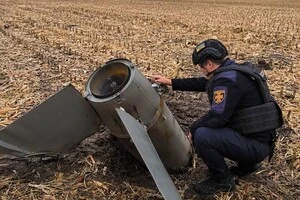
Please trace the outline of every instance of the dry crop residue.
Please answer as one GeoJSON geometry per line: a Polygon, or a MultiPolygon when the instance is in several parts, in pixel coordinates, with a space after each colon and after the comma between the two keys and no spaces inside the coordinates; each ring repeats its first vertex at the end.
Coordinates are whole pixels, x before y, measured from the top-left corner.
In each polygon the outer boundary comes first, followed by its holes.
{"type": "MultiPolygon", "coordinates": [[[[272,68],[266,71],[272,93],[278,101],[284,112],[285,126],[279,130],[280,135],[276,153],[271,163],[264,162],[260,172],[241,179],[235,192],[218,194],[211,199],[297,199],[300,194],[299,184],[300,156],[300,103],[299,99],[300,55],[300,2],[289,0],[253,0],[171,1],[114,0],[94,1],[67,0],[63,1],[27,0],[0,0],[0,126],[6,126],[71,82],[82,93],[87,77],[101,64],[112,58],[124,57],[133,61],[145,75],[159,73],[171,77],[184,77],[199,76],[199,71],[191,63],[191,53],[195,45],[203,39],[217,38],[223,41],[229,50],[231,57],[239,61],[256,61],[264,59],[272,68]]],[[[148,171],[140,164],[112,138],[104,126],[98,133],[87,139],[70,152],[51,158],[35,157],[28,159],[11,160],[4,158],[0,160],[1,179],[0,184],[1,199],[162,199],[148,171]]],[[[208,109],[207,95],[189,92],[171,92],[165,95],[165,100],[176,118],[186,133],[190,124],[204,114],[208,109]]],[[[207,169],[201,160],[196,157],[194,165],[171,175],[183,199],[202,199],[191,189],[192,183],[202,180],[208,176],[207,169]]]]}

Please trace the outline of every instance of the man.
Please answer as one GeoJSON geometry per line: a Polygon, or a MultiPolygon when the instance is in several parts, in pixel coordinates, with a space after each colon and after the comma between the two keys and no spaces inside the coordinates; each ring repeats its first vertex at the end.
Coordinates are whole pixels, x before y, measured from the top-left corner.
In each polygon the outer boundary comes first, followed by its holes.
{"type": "Polygon", "coordinates": [[[259,163],[265,159],[273,151],[275,136],[275,129],[282,124],[281,112],[274,100],[270,95],[263,78],[256,78],[257,79],[262,79],[261,84],[258,84],[253,75],[253,76],[238,70],[246,68],[251,71],[253,67],[251,64],[239,65],[229,58],[227,58],[228,53],[226,47],[218,40],[210,39],[200,43],[195,49],[192,56],[193,64],[200,66],[201,70],[204,71],[207,77],[178,79],[169,79],[160,75],[155,75],[151,77],[155,82],[172,86],[173,90],[207,92],[211,106],[209,112],[191,125],[188,137],[192,140],[197,153],[204,161],[212,175],[208,180],[194,185],[194,189],[201,194],[213,194],[220,191],[229,191],[233,190],[235,186],[234,175],[246,175],[257,170],[259,163]],[[238,163],[238,165],[229,169],[224,161],[224,157],[228,158],[238,163]],[[255,124],[244,124],[240,119],[244,117],[248,118],[252,116],[252,118],[245,121],[251,121],[255,124]],[[264,122],[265,118],[270,118],[271,122],[264,122]],[[269,110],[273,111],[271,115],[266,112],[269,110]],[[266,128],[266,124],[271,124],[272,126],[266,128]],[[271,108],[265,108],[266,105],[271,105],[271,108]],[[273,119],[274,112],[277,118],[273,119]],[[262,120],[263,125],[259,124],[262,120]],[[255,117],[258,112],[259,116],[255,117]]]}

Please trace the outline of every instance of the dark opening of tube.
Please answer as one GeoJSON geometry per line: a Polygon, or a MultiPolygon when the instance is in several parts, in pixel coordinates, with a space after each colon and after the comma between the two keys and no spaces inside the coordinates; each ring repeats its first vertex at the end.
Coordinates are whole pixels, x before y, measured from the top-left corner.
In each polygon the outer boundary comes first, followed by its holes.
{"type": "Polygon", "coordinates": [[[120,91],[126,84],[128,81],[130,77],[130,70],[128,66],[120,62],[111,62],[113,63],[109,63],[98,70],[92,78],[91,83],[90,85],[92,94],[100,98],[105,98],[113,95],[120,91]]]}

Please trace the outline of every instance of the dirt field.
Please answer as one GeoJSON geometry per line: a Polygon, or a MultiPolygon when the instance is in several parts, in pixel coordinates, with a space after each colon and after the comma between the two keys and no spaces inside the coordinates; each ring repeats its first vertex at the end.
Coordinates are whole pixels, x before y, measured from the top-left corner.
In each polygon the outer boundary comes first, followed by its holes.
{"type": "MultiPolygon", "coordinates": [[[[231,193],[221,193],[207,199],[299,199],[300,191],[300,100],[299,92],[300,64],[300,1],[288,0],[207,0],[198,1],[192,0],[141,1],[137,0],[70,1],[36,0],[0,0],[0,126],[6,126],[71,82],[82,93],[88,77],[97,67],[113,57],[124,57],[133,61],[145,75],[157,73],[172,77],[187,77],[196,76],[200,73],[191,63],[191,53],[196,44],[207,38],[218,38],[228,47],[231,57],[238,61],[257,61],[263,59],[272,67],[267,72],[272,95],[276,97],[284,112],[285,126],[279,130],[280,136],[276,146],[277,150],[271,162],[265,161],[260,171],[247,177],[240,179],[236,190],[231,193]]],[[[47,159],[40,157],[10,160],[4,157],[0,158],[0,199],[162,199],[148,171],[133,158],[117,141],[112,138],[105,127],[101,127],[100,132],[85,140],[73,150],[55,158],[47,159]]],[[[207,111],[209,106],[205,95],[189,92],[171,92],[165,95],[165,100],[183,129],[187,132],[189,125],[207,111]]],[[[196,164],[171,175],[183,199],[203,199],[192,188],[192,184],[208,177],[207,169],[200,159],[195,158],[196,164]]]]}

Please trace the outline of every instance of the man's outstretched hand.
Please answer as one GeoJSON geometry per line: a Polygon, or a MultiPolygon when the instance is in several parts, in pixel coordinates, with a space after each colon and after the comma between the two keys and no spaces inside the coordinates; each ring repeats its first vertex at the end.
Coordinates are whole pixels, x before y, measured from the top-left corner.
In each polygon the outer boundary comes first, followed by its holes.
{"type": "Polygon", "coordinates": [[[171,79],[166,78],[165,76],[159,75],[154,75],[150,76],[150,77],[153,82],[154,82],[162,84],[171,86],[172,84],[172,83],[171,79]]]}

